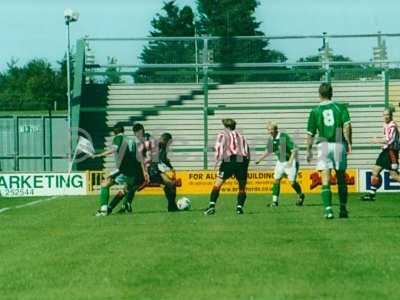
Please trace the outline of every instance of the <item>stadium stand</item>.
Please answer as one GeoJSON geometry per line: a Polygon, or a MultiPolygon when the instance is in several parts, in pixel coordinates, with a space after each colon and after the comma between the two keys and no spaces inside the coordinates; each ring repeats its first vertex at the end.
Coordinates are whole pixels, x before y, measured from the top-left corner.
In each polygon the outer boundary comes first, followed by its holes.
{"type": "MultiPolygon", "coordinates": [[[[154,84],[130,85],[116,84],[108,86],[108,97],[106,107],[106,125],[110,127],[117,122],[125,122],[127,133],[131,134],[131,124],[135,122],[143,123],[147,131],[156,137],[166,130],[174,135],[171,158],[177,169],[203,169],[204,122],[203,121],[204,94],[200,85],[178,84],[154,84]]],[[[310,109],[318,103],[318,90],[319,82],[303,82],[286,83],[240,83],[228,85],[212,85],[208,93],[208,147],[209,167],[212,166],[213,156],[212,149],[216,132],[221,129],[220,120],[225,117],[231,117],[237,120],[239,129],[246,135],[251,146],[253,156],[261,153],[266,141],[265,122],[271,119],[279,123],[281,130],[293,135],[300,146],[300,160],[303,161],[305,136],[307,119],[310,109]]],[[[349,159],[349,167],[355,168],[368,166],[373,164],[379,149],[369,143],[372,137],[381,135],[382,111],[385,105],[384,100],[385,86],[383,80],[372,80],[368,81],[333,81],[334,99],[341,102],[348,103],[353,125],[354,150],[349,159]]],[[[391,81],[391,89],[396,97],[400,96],[399,82],[391,81]]],[[[104,164],[105,170],[113,167],[113,157],[108,157],[104,164]]],[[[105,147],[111,140],[109,132],[105,132],[105,147]]],[[[274,160],[269,160],[268,165],[272,166],[274,160]]],[[[303,168],[311,167],[303,163],[303,168]]]]}

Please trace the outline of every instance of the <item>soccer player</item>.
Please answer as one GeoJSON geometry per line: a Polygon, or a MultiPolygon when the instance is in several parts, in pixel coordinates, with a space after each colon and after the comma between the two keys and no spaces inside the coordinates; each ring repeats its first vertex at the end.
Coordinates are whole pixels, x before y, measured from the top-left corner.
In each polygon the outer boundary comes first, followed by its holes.
{"type": "Polygon", "coordinates": [[[132,213],[132,203],[136,192],[142,189],[146,186],[149,181],[149,176],[147,171],[146,162],[146,148],[145,150],[146,136],[145,131],[143,125],[139,123],[135,123],[132,128],[134,135],[134,139],[132,144],[131,153],[134,157],[134,161],[136,162],[135,174],[133,179],[133,183],[130,185],[130,189],[118,192],[114,197],[110,203],[109,207],[113,209],[117,206],[120,201],[123,200],[122,206],[118,213],[121,214],[128,213],[132,213]],[[140,167],[137,165],[140,164],[140,167]]]}
{"type": "Polygon", "coordinates": [[[274,172],[274,183],[272,187],[272,202],[271,207],[278,207],[280,190],[280,182],[283,177],[287,176],[293,189],[294,189],[298,196],[296,203],[299,206],[303,205],[305,196],[302,192],[301,187],[297,181],[297,176],[299,168],[299,164],[297,156],[298,152],[298,149],[289,135],[283,132],[279,132],[277,123],[271,122],[267,122],[267,131],[270,136],[267,143],[267,148],[263,155],[259,159],[255,164],[259,164],[264,159],[272,153],[275,153],[277,160],[274,172]]]}
{"type": "Polygon", "coordinates": [[[149,162],[148,171],[150,180],[150,184],[154,183],[164,185],[164,191],[168,204],[167,211],[172,212],[179,211],[175,201],[176,197],[176,190],[175,171],[168,157],[168,146],[172,143],[173,139],[171,134],[166,132],[162,134],[158,142],[158,146],[150,137],[148,139],[149,143],[146,143],[147,148],[146,150],[151,153],[151,161],[149,162]],[[165,173],[168,171],[172,171],[173,174],[171,178],[165,173]]]}
{"type": "Polygon", "coordinates": [[[389,171],[391,178],[400,183],[400,176],[398,172],[398,168],[399,166],[398,162],[399,150],[399,131],[396,123],[393,119],[394,108],[391,107],[384,110],[383,115],[384,123],[383,127],[384,137],[377,137],[371,142],[378,144],[382,146],[382,150],[377,159],[374,167],[373,168],[371,180],[371,188],[369,192],[365,195],[361,197],[362,200],[367,201],[374,201],[376,193],[379,183],[379,175],[384,168],[389,171]]]}
{"type": "Polygon", "coordinates": [[[330,186],[331,170],[335,169],[337,178],[340,207],[339,218],[348,218],[347,203],[347,185],[345,179],[345,171],[347,167],[347,153],[351,153],[352,139],[352,131],[350,117],[347,107],[343,104],[331,100],[333,93],[332,86],[328,83],[322,83],[319,88],[320,104],[309,113],[307,132],[307,161],[310,163],[312,159],[312,147],[315,135],[318,133],[317,147],[318,151],[317,165],[316,168],[321,173],[322,179],[322,187],[321,194],[325,212],[325,218],[330,219],[334,218],[332,207],[332,195],[330,186]]]}
{"type": "Polygon", "coordinates": [[[236,130],[236,121],[232,119],[228,118],[221,121],[225,129],[217,135],[215,147],[216,153],[216,161],[214,169],[219,168],[218,175],[210,195],[210,200],[208,208],[204,212],[205,215],[210,215],[214,214],[216,210],[215,208],[217,200],[219,196],[220,190],[225,181],[234,175],[238,183],[239,189],[237,199],[236,214],[243,214],[243,209],[246,198],[246,189],[248,169],[250,158],[250,153],[248,144],[244,136],[236,130]]]}
{"type": "Polygon", "coordinates": [[[113,127],[114,136],[111,148],[99,154],[94,155],[93,157],[103,157],[114,154],[115,158],[116,168],[105,179],[102,183],[100,193],[100,209],[97,211],[96,216],[106,216],[110,214],[113,208],[117,205],[121,198],[127,199],[123,204],[123,210],[130,212],[132,212],[131,204],[136,190],[149,178],[143,164],[143,159],[138,156],[137,143],[127,138],[124,133],[124,129],[122,125],[118,124],[113,127]],[[117,194],[108,205],[110,189],[114,184],[124,184],[124,192],[117,194]]]}

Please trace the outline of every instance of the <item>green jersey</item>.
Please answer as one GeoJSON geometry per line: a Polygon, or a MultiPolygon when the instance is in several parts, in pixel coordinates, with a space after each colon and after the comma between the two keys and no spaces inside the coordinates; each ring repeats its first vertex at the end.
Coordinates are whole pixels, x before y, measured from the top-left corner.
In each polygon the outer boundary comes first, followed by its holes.
{"type": "Polygon", "coordinates": [[[275,138],[271,137],[269,139],[267,145],[267,151],[270,153],[274,153],[276,156],[277,160],[281,162],[285,162],[289,160],[292,153],[295,148],[295,144],[291,138],[288,134],[283,132],[279,132],[275,138]]]}
{"type": "Polygon", "coordinates": [[[348,123],[350,123],[350,118],[349,113],[347,108],[344,104],[331,101],[327,100],[322,102],[310,112],[308,122],[307,131],[311,136],[315,136],[317,132],[320,140],[331,142],[343,141],[343,126],[348,123]]]}
{"type": "Polygon", "coordinates": [[[117,134],[113,139],[112,144],[116,151],[115,154],[115,160],[116,166],[124,175],[129,176],[133,176],[141,171],[141,167],[140,163],[137,158],[136,153],[136,143],[129,139],[123,134],[117,134]]]}

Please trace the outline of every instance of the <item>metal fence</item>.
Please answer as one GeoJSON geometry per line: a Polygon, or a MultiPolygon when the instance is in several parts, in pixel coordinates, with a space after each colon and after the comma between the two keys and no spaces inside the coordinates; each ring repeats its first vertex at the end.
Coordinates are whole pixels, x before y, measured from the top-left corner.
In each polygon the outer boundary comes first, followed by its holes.
{"type": "MultiPolygon", "coordinates": [[[[390,84],[392,79],[400,77],[400,59],[397,46],[400,41],[400,34],[379,34],[349,35],[277,36],[241,37],[224,38],[207,36],[185,37],[112,38],[86,38],[77,41],[77,51],[75,57],[75,80],[73,108],[77,108],[72,114],[73,126],[83,125],[82,115],[84,120],[98,120],[103,113],[103,120],[84,127],[91,133],[100,131],[98,123],[105,124],[114,112],[120,118],[123,111],[141,112],[140,116],[126,119],[144,121],[161,111],[175,111],[187,114],[187,110],[198,110],[202,116],[201,122],[204,141],[202,149],[187,147],[181,151],[203,152],[204,169],[208,167],[207,163],[209,152],[208,138],[209,124],[213,114],[219,111],[232,109],[229,99],[221,106],[213,107],[212,90],[222,85],[239,83],[295,82],[303,83],[350,81],[357,85],[361,82],[375,81],[385,87],[379,94],[379,109],[397,101],[391,94],[390,84]],[[106,80],[116,75],[121,79],[119,83],[137,86],[141,84],[156,84],[155,90],[166,84],[193,84],[197,86],[190,94],[184,93],[175,99],[165,97],[165,103],[157,102],[147,104],[141,98],[133,99],[131,103],[125,102],[127,95],[117,95],[114,108],[110,98],[104,95],[105,101],[99,101],[98,97],[91,96],[88,90],[97,84],[111,84],[106,80]],[[257,55],[263,42],[267,43],[266,49],[270,51],[277,50],[290,43],[290,49],[297,52],[293,55],[288,54],[288,60],[267,60],[257,55]],[[144,46],[150,47],[157,46],[165,50],[164,57],[149,64],[139,58],[144,46]],[[223,55],[231,43],[242,50],[240,57],[232,57],[231,62],[223,55]],[[195,107],[183,107],[189,98],[195,100],[201,99],[201,103],[195,107]],[[316,57],[311,61],[301,59],[312,55],[316,57]],[[109,62],[106,56],[112,56],[117,58],[109,62]],[[352,60],[338,58],[336,53],[352,60]],[[139,104],[136,109],[132,110],[132,104],[139,104]],[[132,47],[138,43],[142,43],[140,47],[132,47]]],[[[234,108],[251,114],[251,107],[234,108]]],[[[109,132],[99,132],[99,136],[103,135],[105,139],[109,132]]],[[[262,103],[267,106],[274,103],[262,103]]]]}
{"type": "Polygon", "coordinates": [[[68,146],[69,136],[67,122],[67,118],[63,116],[56,116],[52,117],[44,116],[4,116],[0,118],[0,171],[63,171],[67,170],[68,162],[68,146]]]}
{"type": "Polygon", "coordinates": [[[244,72],[247,76],[239,76],[229,75],[231,80],[252,81],[257,81],[297,80],[294,76],[283,77],[281,71],[307,70],[311,72],[321,70],[351,68],[400,68],[400,56],[397,50],[400,45],[400,33],[387,34],[378,32],[373,34],[349,35],[331,35],[326,33],[319,35],[263,36],[244,36],[222,37],[209,36],[179,37],[114,38],[86,38],[79,41],[85,45],[85,59],[86,63],[85,74],[87,80],[101,80],[101,76],[106,76],[114,71],[123,77],[123,81],[129,83],[153,83],[158,82],[179,83],[186,82],[197,83],[209,77],[218,81],[223,77],[209,71],[234,70],[239,74],[244,72]],[[265,77],[265,71],[280,71],[271,75],[265,77]],[[147,62],[142,58],[147,57],[147,62]],[[249,75],[249,70],[254,72],[249,75]],[[180,74],[175,73],[179,70],[180,74]]]}

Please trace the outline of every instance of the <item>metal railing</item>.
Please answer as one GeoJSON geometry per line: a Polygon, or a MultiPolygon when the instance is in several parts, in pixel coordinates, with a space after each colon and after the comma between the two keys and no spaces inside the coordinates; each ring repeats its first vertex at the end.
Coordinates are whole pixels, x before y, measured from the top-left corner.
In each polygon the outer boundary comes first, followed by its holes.
{"type": "MultiPolygon", "coordinates": [[[[122,76],[134,76],[138,70],[144,70],[160,76],[193,75],[193,83],[200,78],[203,92],[203,103],[202,107],[204,139],[203,148],[204,169],[208,169],[208,154],[209,150],[208,139],[208,117],[211,112],[227,109],[232,110],[237,108],[211,107],[208,102],[210,85],[218,83],[215,78],[229,77],[238,78],[237,74],[247,78],[252,75],[274,76],[303,73],[308,74],[316,74],[314,81],[326,81],[330,82],[340,77],[358,81],[365,76],[366,80],[370,78],[384,80],[384,97],[383,101],[385,106],[389,106],[390,67],[400,65],[400,60],[378,59],[371,61],[366,60],[346,61],[335,61],[330,59],[329,55],[321,54],[321,60],[317,62],[288,61],[284,62],[255,62],[237,61],[227,66],[217,61],[213,61],[210,56],[210,51],[225,37],[198,36],[196,37],[154,37],[132,38],[87,38],[80,40],[80,54],[84,43],[104,43],[127,42],[146,42],[153,43],[162,42],[169,43],[178,42],[197,43],[196,52],[193,56],[193,61],[178,63],[117,63],[113,64],[103,63],[92,63],[85,65],[84,60],[78,67],[82,69],[74,75],[80,77],[81,86],[85,82],[81,77],[88,76],[107,76],[106,69],[113,68],[122,76]],[[198,55],[197,51],[201,52],[199,60],[195,59],[198,55]]],[[[332,34],[310,35],[266,36],[238,36],[230,39],[241,42],[284,40],[320,40],[325,45],[328,40],[341,39],[370,38],[400,38],[400,33],[373,33],[375,34],[342,35],[332,34]]],[[[96,112],[106,108],[95,108],[87,107],[81,109],[82,112],[96,112]]],[[[164,110],[175,110],[168,107],[164,110]]],[[[239,109],[246,109],[244,106],[239,109]]],[[[180,111],[186,108],[179,108],[180,111]]]]}

